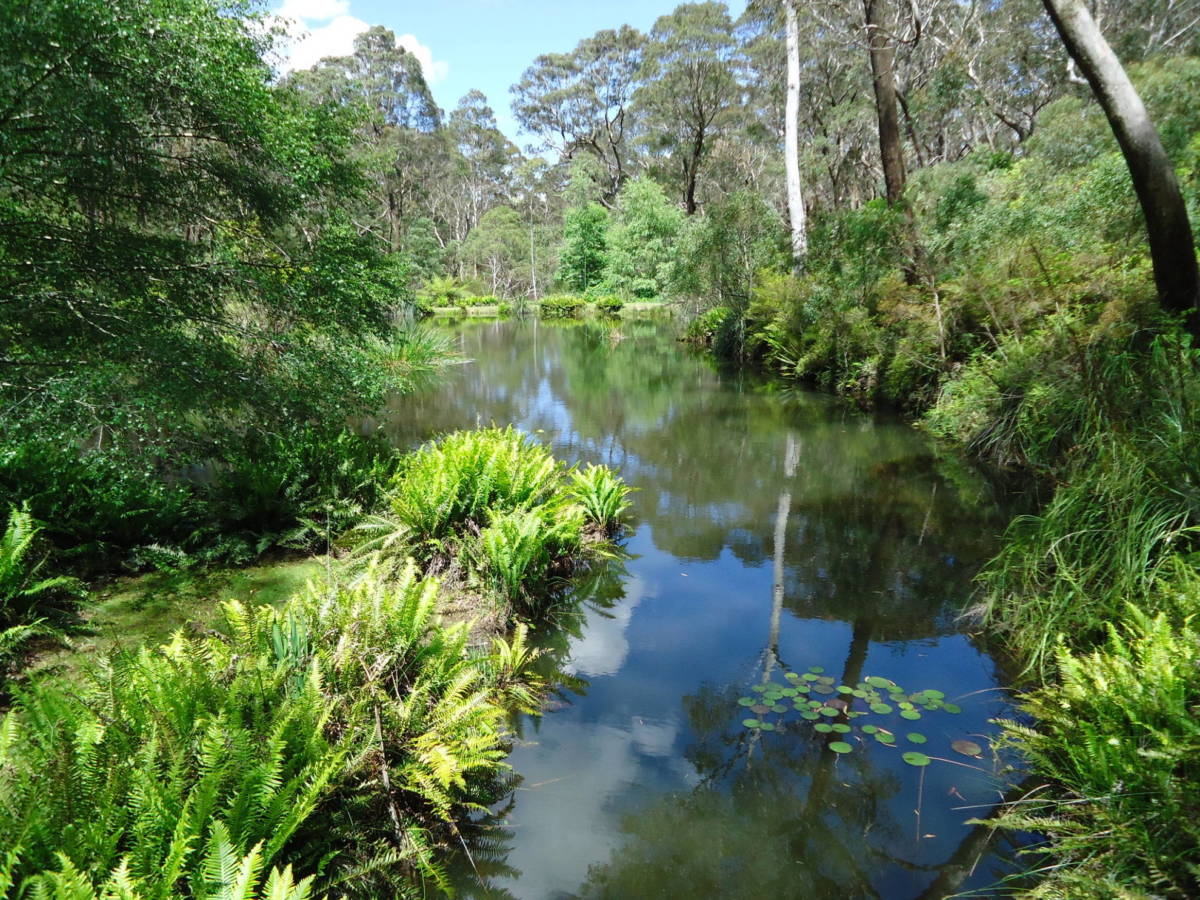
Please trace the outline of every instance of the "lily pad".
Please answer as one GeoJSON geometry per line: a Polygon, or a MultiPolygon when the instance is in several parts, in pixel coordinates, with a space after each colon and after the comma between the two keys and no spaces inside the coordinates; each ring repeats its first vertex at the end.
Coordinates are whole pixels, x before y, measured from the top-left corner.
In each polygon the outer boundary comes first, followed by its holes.
{"type": "Polygon", "coordinates": [[[819,714],[815,711],[809,710],[801,713],[801,717],[807,720],[811,721],[816,720],[820,718],[819,714]]]}
{"type": "Polygon", "coordinates": [[[932,760],[926,754],[914,751],[910,751],[903,754],[902,759],[908,764],[917,767],[921,767],[928,766],[932,760]]]}
{"type": "Polygon", "coordinates": [[[915,744],[922,744],[926,743],[927,739],[923,734],[913,732],[906,735],[908,741],[915,744]]]}
{"type": "Polygon", "coordinates": [[[818,675],[824,673],[825,669],[820,666],[813,666],[809,668],[809,672],[818,675]]]}
{"type": "Polygon", "coordinates": [[[751,711],[760,716],[765,714],[770,711],[771,707],[760,703],[750,706],[751,711]]]}
{"type": "Polygon", "coordinates": [[[871,704],[871,710],[876,713],[881,714],[887,714],[892,712],[892,707],[886,703],[879,702],[871,704]]]}
{"type": "Polygon", "coordinates": [[[940,706],[944,711],[953,714],[961,713],[961,707],[952,703],[944,703],[940,706]]]}
{"type": "Polygon", "coordinates": [[[933,689],[927,689],[923,692],[928,698],[939,700],[944,699],[945,695],[942,691],[933,689]]]}
{"type": "Polygon", "coordinates": [[[874,725],[865,725],[861,727],[863,732],[869,734],[874,734],[879,731],[878,727],[874,725]]]}
{"type": "Polygon", "coordinates": [[[815,730],[820,733],[829,733],[833,731],[833,726],[824,722],[818,722],[814,727],[815,730]]]}
{"type": "Polygon", "coordinates": [[[742,706],[751,706],[755,704],[755,699],[750,697],[743,697],[738,699],[738,704],[742,706]]]}
{"type": "Polygon", "coordinates": [[[760,728],[762,724],[760,720],[753,718],[746,718],[742,723],[744,727],[755,729],[760,728]]]}
{"type": "Polygon", "coordinates": [[[983,749],[981,745],[971,740],[960,739],[956,740],[951,743],[951,748],[957,752],[966,756],[973,757],[978,757],[982,755],[983,749]]]}
{"type": "Polygon", "coordinates": [[[787,711],[787,707],[781,704],[776,704],[771,707],[771,711],[778,713],[783,713],[787,711]]]}
{"type": "Polygon", "coordinates": [[[850,726],[844,723],[837,723],[830,726],[831,730],[837,733],[844,734],[850,733],[852,729],[850,726]]]}
{"type": "Polygon", "coordinates": [[[836,753],[841,754],[850,753],[852,750],[852,746],[848,743],[841,741],[836,741],[829,744],[829,749],[836,753]]]}
{"type": "Polygon", "coordinates": [[[819,710],[820,714],[827,717],[835,717],[839,715],[839,711],[835,708],[826,706],[819,710]]]}
{"type": "Polygon", "coordinates": [[[761,730],[766,731],[775,731],[775,726],[770,723],[762,723],[760,726],[761,730]]]}
{"type": "Polygon", "coordinates": [[[821,695],[831,695],[835,692],[833,687],[823,684],[817,684],[812,689],[813,692],[821,695]]]}
{"type": "Polygon", "coordinates": [[[918,720],[921,718],[921,714],[915,710],[910,709],[900,711],[901,717],[907,720],[918,720]]]}
{"type": "Polygon", "coordinates": [[[751,687],[751,690],[757,693],[761,693],[767,691],[767,686],[762,684],[756,684],[751,687]]]}
{"type": "Polygon", "coordinates": [[[836,689],[839,694],[847,695],[848,694],[853,694],[854,692],[852,688],[846,685],[838,685],[836,689]]]}
{"type": "Polygon", "coordinates": [[[810,673],[805,673],[801,676],[804,682],[815,682],[818,676],[814,674],[810,673]]]}
{"type": "Polygon", "coordinates": [[[888,745],[891,745],[895,743],[895,736],[889,732],[880,730],[875,735],[875,739],[881,743],[888,745]]]}
{"type": "Polygon", "coordinates": [[[866,683],[871,686],[877,688],[887,688],[891,686],[891,682],[879,676],[870,676],[866,679],[866,683]]]}

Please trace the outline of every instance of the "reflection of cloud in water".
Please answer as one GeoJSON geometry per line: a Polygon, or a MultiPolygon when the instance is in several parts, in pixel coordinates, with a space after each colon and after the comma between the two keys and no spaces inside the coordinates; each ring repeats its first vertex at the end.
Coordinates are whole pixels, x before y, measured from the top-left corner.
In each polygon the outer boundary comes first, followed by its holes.
{"type": "Polygon", "coordinates": [[[569,657],[562,668],[569,674],[575,674],[587,677],[597,677],[615,675],[624,663],[629,651],[629,645],[626,634],[633,612],[645,595],[645,587],[642,581],[634,576],[624,581],[625,595],[609,609],[588,608],[580,637],[571,641],[569,657]]]}
{"type": "Polygon", "coordinates": [[[537,744],[518,748],[511,759],[517,771],[545,773],[543,782],[520,789],[517,808],[511,823],[519,837],[507,862],[523,874],[518,883],[506,885],[521,898],[547,898],[584,881],[590,864],[606,860],[623,839],[611,801],[625,793],[635,781],[639,763],[632,733],[616,727],[572,721],[565,716],[553,715],[544,722],[537,744]],[[568,761],[572,764],[570,772],[554,771],[568,761]]]}

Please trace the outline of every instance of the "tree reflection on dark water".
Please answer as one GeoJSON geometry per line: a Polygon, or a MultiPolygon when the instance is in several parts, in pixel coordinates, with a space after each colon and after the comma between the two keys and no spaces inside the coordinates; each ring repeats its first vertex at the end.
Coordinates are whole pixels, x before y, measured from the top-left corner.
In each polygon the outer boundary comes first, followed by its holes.
{"type": "Polygon", "coordinates": [[[591,572],[537,637],[565,686],[544,717],[518,719],[511,762],[521,784],[464,836],[460,894],[483,897],[942,897],[967,888],[985,888],[1013,868],[1011,846],[965,820],[986,815],[1011,779],[996,759],[968,760],[950,751],[950,740],[971,735],[986,746],[992,717],[1007,714],[1002,672],[959,625],[975,571],[991,553],[1007,517],[987,480],[895,417],[855,412],[832,398],[717,369],[677,343],[669,321],[648,319],[605,324],[466,323],[454,330],[469,361],[435,389],[396,399],[376,425],[403,447],[456,427],[511,423],[540,437],[563,459],[612,465],[638,490],[625,558],[591,572]],[[756,683],[817,664],[851,684],[872,673],[911,688],[938,688],[959,701],[961,715],[928,713],[912,727],[927,736],[932,766],[916,770],[899,759],[903,749],[855,739],[854,751],[842,756],[798,717],[783,732],[759,733],[743,727],[739,699],[756,683]]]}

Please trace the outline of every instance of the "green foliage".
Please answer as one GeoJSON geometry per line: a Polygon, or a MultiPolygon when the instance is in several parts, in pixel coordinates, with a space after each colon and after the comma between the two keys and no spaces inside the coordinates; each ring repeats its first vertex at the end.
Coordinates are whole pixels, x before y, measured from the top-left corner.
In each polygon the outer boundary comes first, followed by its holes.
{"type": "Polygon", "coordinates": [[[617,209],[607,233],[608,254],[604,285],[624,297],[647,299],[663,295],[671,284],[675,255],[675,242],[683,225],[684,216],[681,210],[669,201],[661,187],[649,178],[639,178],[628,182],[619,196],[617,209]]]}
{"type": "Polygon", "coordinates": [[[547,450],[512,428],[454,432],[408,456],[393,483],[386,526],[377,521],[366,530],[383,528],[387,540],[375,539],[367,547],[401,544],[422,559],[445,553],[462,531],[484,528],[490,513],[540,505],[551,499],[561,477],[561,467],[547,450]]]}
{"type": "Polygon", "coordinates": [[[617,529],[631,504],[628,498],[631,489],[607,467],[590,465],[582,469],[573,469],[570,474],[570,486],[567,495],[582,508],[590,521],[609,533],[617,529]]]}
{"type": "Polygon", "coordinates": [[[673,289],[676,293],[693,298],[705,308],[712,306],[729,307],[735,315],[735,329],[729,355],[742,355],[744,344],[742,322],[750,303],[756,278],[761,271],[780,269],[787,257],[785,229],[779,215],[756,194],[740,192],[732,194],[708,208],[705,215],[689,219],[680,237],[673,289]]]}
{"type": "Polygon", "coordinates": [[[621,298],[614,296],[603,296],[594,301],[596,311],[604,315],[611,316],[617,316],[624,306],[624,302],[621,298]]]}
{"type": "Polygon", "coordinates": [[[1010,528],[1003,551],[981,575],[985,615],[1012,640],[1032,668],[1050,664],[1058,634],[1069,634],[1077,647],[1102,637],[1107,623],[1121,619],[1128,601],[1150,612],[1159,606],[1158,576],[1173,554],[1191,546],[1200,517],[1196,441],[1200,395],[1200,357],[1177,332],[1139,331],[1125,321],[1109,325],[1105,319],[1090,327],[1065,313],[1050,320],[1044,330],[1023,339],[1011,338],[993,355],[981,357],[948,386],[928,421],[936,431],[966,443],[978,454],[1003,463],[1018,463],[1059,483],[1043,512],[1016,520],[1010,528]]]}
{"type": "Polygon", "coordinates": [[[591,286],[601,284],[607,262],[606,232],[609,219],[607,211],[597,203],[591,203],[585,206],[569,209],[564,216],[563,241],[559,251],[558,279],[567,289],[585,293],[591,286]]]}
{"type": "Polygon", "coordinates": [[[612,536],[626,508],[628,488],[607,468],[594,466],[568,473],[544,447],[510,427],[452,433],[410,455],[393,482],[387,513],[366,519],[356,530],[360,540],[355,552],[360,559],[394,560],[409,554],[424,564],[438,567],[456,559],[470,566],[471,574],[496,593],[500,599],[526,613],[537,613],[553,592],[553,576],[567,574],[585,555],[582,540],[586,525],[612,536]]]}
{"type": "Polygon", "coordinates": [[[15,507],[10,509],[3,535],[0,539],[0,665],[16,650],[19,644],[42,629],[43,614],[66,599],[80,597],[83,593],[82,585],[74,579],[63,576],[39,577],[46,559],[33,560],[34,545],[40,530],[27,510],[15,507]]]}
{"type": "Polygon", "coordinates": [[[417,296],[431,306],[453,306],[464,304],[469,295],[469,290],[455,278],[451,276],[435,276],[427,281],[417,296]]]}
{"type": "MultiPolygon", "coordinates": [[[[154,417],[125,415],[129,428],[100,428],[84,450],[48,423],[44,432],[0,431],[0,493],[23,500],[45,528],[46,536],[80,567],[100,569],[126,563],[138,568],[154,563],[157,547],[186,554],[192,562],[249,560],[275,544],[310,550],[335,537],[376,501],[378,485],[390,476],[393,453],[381,439],[360,437],[346,430],[339,415],[331,425],[305,424],[303,417],[274,426],[210,434],[204,421],[156,428],[149,446],[132,441],[133,436],[150,428],[154,417]]],[[[438,370],[453,355],[445,337],[416,327],[366,340],[346,363],[344,374],[357,380],[358,390],[380,404],[388,394],[409,389],[438,370]]]]}
{"type": "Polygon", "coordinates": [[[1195,673],[1200,661],[1200,635],[1192,628],[1190,616],[1200,605],[1200,584],[1193,570],[1161,586],[1189,616],[1180,623],[1166,612],[1150,616],[1131,603],[1122,611],[1123,625],[1107,625],[1107,638],[1092,651],[1073,651],[1061,644],[1054,650],[1058,681],[1022,698],[1037,726],[1010,721],[1004,723],[1008,738],[1043,774],[1053,779],[1063,790],[1052,798],[1034,796],[1009,811],[1002,825],[1049,836],[1058,863],[1030,894],[1036,897],[1110,897],[1144,891],[1147,896],[1188,897],[1200,890],[1200,829],[1194,817],[1194,801],[1200,780],[1200,729],[1194,712],[1200,701],[1200,684],[1195,673]]]}
{"type": "Polygon", "coordinates": [[[541,318],[573,318],[578,316],[587,305],[587,300],[582,297],[570,295],[554,295],[543,298],[539,303],[538,310],[541,318]]]}
{"type": "Polygon", "coordinates": [[[498,773],[504,753],[506,711],[499,703],[537,684],[525,671],[533,657],[519,632],[513,644],[497,641],[493,654],[468,654],[466,625],[443,628],[435,623],[438,583],[420,579],[410,565],[391,583],[372,570],[353,584],[315,584],[280,609],[225,604],[221,631],[117,657],[69,695],[44,685],[24,692],[0,724],[0,816],[9,854],[0,868],[2,883],[51,897],[74,885],[72,896],[107,896],[106,885],[130,897],[306,897],[313,878],[294,883],[291,865],[356,896],[410,895],[412,870],[441,882],[442,875],[430,853],[433,832],[470,799],[475,782],[498,773]],[[261,871],[287,865],[262,884],[261,871]]]}

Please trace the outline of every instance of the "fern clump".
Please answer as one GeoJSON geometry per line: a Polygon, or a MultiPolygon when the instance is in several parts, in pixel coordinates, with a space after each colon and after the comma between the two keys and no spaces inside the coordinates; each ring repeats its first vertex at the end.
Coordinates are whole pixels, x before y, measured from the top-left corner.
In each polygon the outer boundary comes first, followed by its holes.
{"type": "Polygon", "coordinates": [[[540,611],[557,583],[555,576],[570,572],[583,557],[602,552],[602,542],[583,538],[614,535],[629,506],[628,488],[609,468],[598,466],[568,470],[534,440],[510,427],[452,433],[419,449],[403,462],[394,480],[385,513],[367,518],[356,528],[358,559],[394,563],[410,556],[434,572],[456,564],[466,567],[470,581],[525,614],[540,611]]]}
{"type": "Polygon", "coordinates": [[[585,468],[572,470],[569,496],[581,506],[589,520],[609,533],[615,530],[630,507],[629,494],[631,489],[606,466],[589,465],[585,468]]]}
{"type": "MultiPolygon", "coordinates": [[[[1184,897],[1200,894],[1200,827],[1195,820],[1196,798],[1200,793],[1200,678],[1200,635],[1188,620],[1176,626],[1165,612],[1150,616],[1130,604],[1124,627],[1109,626],[1107,640],[1089,652],[1073,652],[1061,644],[1055,655],[1060,681],[1025,696],[1025,708],[1036,720],[1034,727],[1011,721],[1003,722],[1007,735],[1042,775],[1056,782],[1058,791],[1033,797],[1012,808],[1002,823],[1010,827],[1047,834],[1061,863],[1034,893],[1046,897],[1117,896],[1102,885],[1142,884],[1159,896],[1184,897]]],[[[1199,599],[1193,577],[1191,607],[1199,599]]]]}
{"type": "Polygon", "coordinates": [[[443,626],[437,616],[439,586],[410,564],[390,579],[371,569],[352,584],[314,584],[280,609],[225,603],[220,631],[116,657],[70,692],[43,683],[26,689],[0,723],[0,832],[6,835],[5,857],[0,858],[0,888],[38,896],[300,898],[337,883],[338,892],[369,896],[405,895],[421,877],[445,884],[433,851],[440,832],[480,795],[480,784],[500,775],[507,744],[508,703],[532,707],[541,684],[527,669],[534,657],[520,630],[511,642],[496,638],[489,653],[468,650],[466,624],[443,626]]]}
{"type": "Polygon", "coordinates": [[[392,519],[406,534],[411,547],[419,557],[447,549],[447,540],[463,530],[476,530],[485,524],[491,511],[537,506],[548,501],[560,483],[561,467],[546,449],[512,428],[454,432],[412,453],[395,480],[389,504],[392,519]]]}
{"type": "Polygon", "coordinates": [[[0,664],[33,634],[46,630],[44,612],[59,601],[82,596],[83,590],[81,583],[67,576],[40,577],[46,558],[35,559],[34,547],[41,529],[26,508],[12,507],[0,543],[0,664]]]}

